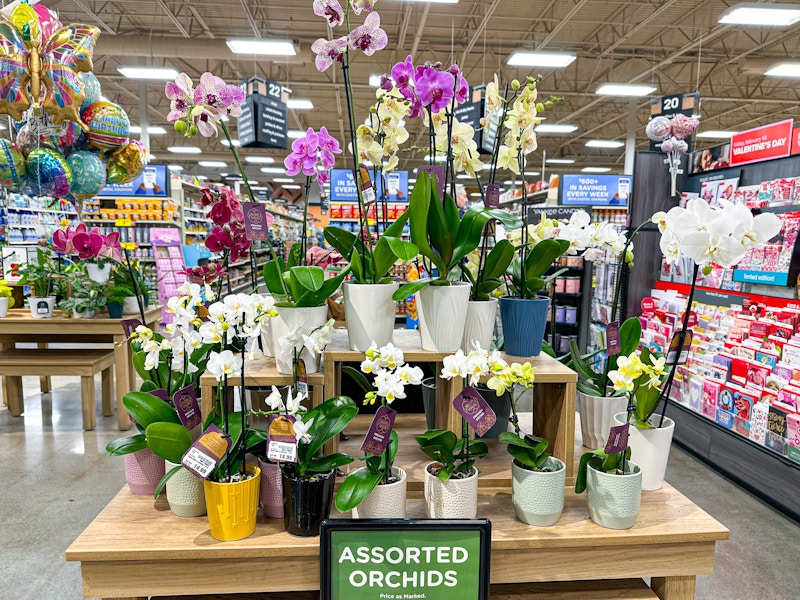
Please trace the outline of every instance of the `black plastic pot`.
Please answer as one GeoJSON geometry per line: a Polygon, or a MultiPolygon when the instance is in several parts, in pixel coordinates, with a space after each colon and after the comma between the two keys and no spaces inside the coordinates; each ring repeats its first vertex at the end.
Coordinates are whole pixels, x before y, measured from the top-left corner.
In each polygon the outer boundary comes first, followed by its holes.
{"type": "Polygon", "coordinates": [[[292,535],[300,537],[314,537],[319,535],[320,525],[323,520],[329,517],[334,496],[335,478],[335,471],[330,471],[326,473],[313,474],[303,477],[291,476],[283,473],[284,522],[286,531],[292,535]]]}

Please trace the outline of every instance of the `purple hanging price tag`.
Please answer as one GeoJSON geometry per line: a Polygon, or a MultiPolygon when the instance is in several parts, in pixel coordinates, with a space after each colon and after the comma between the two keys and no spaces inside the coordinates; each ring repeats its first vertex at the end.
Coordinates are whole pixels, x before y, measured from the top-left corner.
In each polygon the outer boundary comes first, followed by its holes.
{"type": "Polygon", "coordinates": [[[264,205],[256,202],[243,202],[242,207],[244,218],[244,224],[247,239],[253,241],[269,241],[269,230],[271,226],[270,219],[271,215],[267,215],[266,210],[264,205]]]}
{"type": "Polygon", "coordinates": [[[618,321],[613,321],[606,326],[606,336],[607,356],[613,356],[621,353],[620,329],[620,325],[618,321]]]}
{"type": "Polygon", "coordinates": [[[231,447],[231,440],[216,426],[211,424],[192,445],[182,457],[182,464],[197,477],[201,479],[207,478],[221,461],[231,447]]]}
{"type": "Polygon", "coordinates": [[[165,402],[169,403],[169,396],[166,390],[160,388],[150,391],[149,393],[154,396],[159,398],[165,402]]]}
{"type": "Polygon", "coordinates": [[[426,171],[431,177],[435,177],[436,179],[440,202],[444,200],[444,193],[445,167],[442,165],[423,165],[419,167],[419,171],[426,171]]]}
{"type": "Polygon", "coordinates": [[[476,389],[471,386],[467,386],[453,401],[453,405],[456,411],[464,417],[477,436],[481,437],[486,434],[497,421],[496,415],[492,409],[476,389]]]}
{"type": "Polygon", "coordinates": [[[190,385],[176,392],[173,396],[173,403],[175,407],[182,424],[190,431],[200,424],[202,420],[201,413],[199,405],[194,387],[190,385]]]}
{"type": "Polygon", "coordinates": [[[122,319],[121,324],[126,336],[129,337],[133,334],[138,326],[142,325],[142,322],[138,319],[122,319]]]}
{"type": "Polygon", "coordinates": [[[614,454],[626,451],[628,446],[629,426],[629,422],[622,425],[612,427],[610,431],[605,449],[606,454],[614,454]]]}
{"type": "Polygon", "coordinates": [[[362,451],[377,456],[382,454],[387,448],[397,412],[389,407],[381,406],[377,410],[361,448],[362,451]]]}
{"type": "Polygon", "coordinates": [[[500,204],[500,186],[497,184],[488,184],[485,189],[485,199],[484,203],[487,208],[499,208],[500,204]]]}

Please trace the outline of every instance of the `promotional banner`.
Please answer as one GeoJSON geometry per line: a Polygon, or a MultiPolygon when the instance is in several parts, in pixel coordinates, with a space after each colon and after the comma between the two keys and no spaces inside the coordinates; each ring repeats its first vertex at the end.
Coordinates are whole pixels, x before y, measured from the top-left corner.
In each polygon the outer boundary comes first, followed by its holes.
{"type": "MultiPolygon", "coordinates": [[[[390,202],[407,202],[409,193],[408,185],[408,171],[394,171],[383,176],[379,172],[378,183],[376,185],[373,170],[368,170],[378,199],[382,199],[385,185],[386,200],[390,202]]],[[[356,185],[352,171],[348,169],[332,169],[330,173],[330,201],[343,201],[358,202],[356,185]]]]}
{"type": "Polygon", "coordinates": [[[789,156],[791,151],[793,119],[788,119],[783,121],[752,129],[735,135],[731,137],[730,165],[733,166],[789,156]]]}
{"type": "Polygon", "coordinates": [[[430,521],[391,521],[373,524],[341,519],[325,521],[322,526],[321,561],[321,590],[323,599],[338,600],[372,600],[418,598],[429,600],[483,600],[488,598],[491,526],[487,520],[434,522],[430,521]]]}
{"type": "Polygon", "coordinates": [[[141,174],[130,182],[122,184],[110,184],[101,189],[97,196],[125,197],[130,196],[166,197],[169,193],[168,183],[169,179],[166,165],[151,165],[145,166],[141,174]]]}
{"type": "Polygon", "coordinates": [[[561,178],[559,188],[561,200],[560,204],[565,205],[600,206],[604,205],[615,206],[626,206],[631,189],[632,179],[631,175],[589,175],[585,174],[575,175],[564,174],[561,178]]]}

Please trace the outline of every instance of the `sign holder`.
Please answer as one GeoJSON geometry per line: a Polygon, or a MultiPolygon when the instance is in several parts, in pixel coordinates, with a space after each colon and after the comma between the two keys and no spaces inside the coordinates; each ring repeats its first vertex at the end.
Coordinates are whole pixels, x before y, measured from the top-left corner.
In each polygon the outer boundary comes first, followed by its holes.
{"type": "Polygon", "coordinates": [[[450,598],[457,597],[461,600],[489,600],[491,549],[491,522],[487,519],[441,520],[419,519],[328,519],[322,522],[320,530],[320,588],[322,600],[362,600],[384,598],[450,598]],[[424,578],[424,573],[446,571],[449,564],[439,560],[438,548],[447,549],[444,556],[451,556],[459,568],[458,575],[472,572],[471,585],[452,585],[454,575],[448,579],[449,585],[441,583],[432,587],[418,585],[414,589],[401,585],[403,572],[409,577],[424,578]],[[334,554],[345,538],[356,538],[358,546],[384,547],[386,560],[376,563],[362,560],[363,554],[352,562],[334,554]],[[447,555],[452,546],[463,543],[463,534],[471,534],[477,537],[473,541],[480,555],[456,558],[456,552],[447,555]],[[435,542],[424,542],[424,549],[434,546],[436,550],[428,550],[432,559],[426,563],[423,553],[419,553],[419,562],[398,560],[401,553],[408,557],[407,549],[411,549],[425,538],[431,538],[435,533],[435,542]],[[366,578],[367,583],[362,585],[347,585],[347,596],[342,595],[333,585],[349,566],[360,572],[353,580],[359,584],[366,578]],[[379,570],[381,581],[389,580],[389,585],[369,585],[371,570],[379,570]],[[461,538],[448,543],[448,536],[462,533],[461,538]],[[383,570],[400,572],[391,579],[389,574],[384,575],[383,570]],[[442,593],[433,596],[431,589],[442,593]]]}

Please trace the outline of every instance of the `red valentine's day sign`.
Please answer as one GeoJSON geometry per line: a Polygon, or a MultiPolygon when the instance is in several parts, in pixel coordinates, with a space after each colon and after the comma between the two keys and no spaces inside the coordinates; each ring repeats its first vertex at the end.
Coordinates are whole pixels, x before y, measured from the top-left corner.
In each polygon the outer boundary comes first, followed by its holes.
{"type": "Polygon", "coordinates": [[[788,119],[783,121],[760,127],[736,134],[731,138],[730,161],[730,166],[740,165],[765,160],[790,156],[793,120],[788,119]]]}

